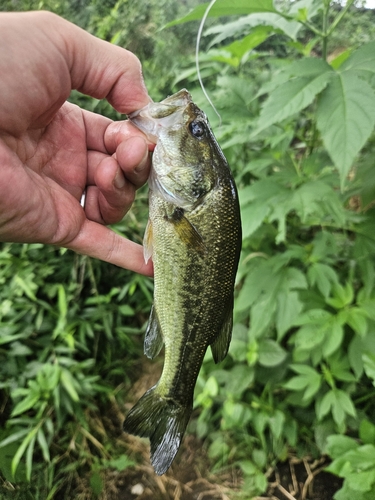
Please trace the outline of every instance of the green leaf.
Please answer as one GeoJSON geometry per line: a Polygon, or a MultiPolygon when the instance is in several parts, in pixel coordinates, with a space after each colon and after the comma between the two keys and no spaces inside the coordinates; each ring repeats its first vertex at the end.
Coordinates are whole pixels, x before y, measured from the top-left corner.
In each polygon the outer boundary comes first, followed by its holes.
{"type": "Polygon", "coordinates": [[[14,278],[15,283],[21,288],[29,299],[33,301],[37,301],[37,299],[34,293],[34,290],[37,290],[37,286],[33,283],[29,281],[27,283],[20,275],[16,274],[14,278]]]}
{"type": "MultiPolygon", "coordinates": [[[[276,11],[273,5],[273,0],[232,0],[229,2],[226,0],[217,0],[210,10],[208,16],[209,17],[216,17],[232,15],[238,15],[249,14],[259,12],[276,12],[276,11]]],[[[200,4],[184,17],[173,21],[167,24],[166,27],[170,27],[179,24],[194,20],[201,19],[204,15],[209,4],[205,3],[206,4],[200,4]]]]}
{"type": "Polygon", "coordinates": [[[244,207],[241,211],[243,238],[246,238],[252,235],[262,224],[264,220],[269,214],[271,210],[271,207],[262,202],[260,203],[253,203],[244,207]]]}
{"type": "Polygon", "coordinates": [[[328,265],[322,263],[316,262],[309,267],[307,275],[310,283],[312,286],[316,285],[319,290],[326,299],[331,291],[332,285],[338,283],[338,278],[336,273],[333,268],[328,265]]]}
{"type": "Polygon", "coordinates": [[[124,316],[134,316],[135,312],[133,308],[127,304],[123,304],[123,305],[118,306],[118,311],[124,316]]]}
{"type": "Polygon", "coordinates": [[[14,433],[13,433],[2,441],[0,443],[0,448],[2,448],[18,440],[27,434],[30,431],[27,429],[23,429],[14,433]]]}
{"type": "Polygon", "coordinates": [[[375,469],[375,446],[368,444],[366,444],[361,446],[354,450],[349,451],[346,456],[351,465],[354,470],[358,470],[375,469]]]}
{"type": "Polygon", "coordinates": [[[257,471],[257,468],[254,463],[249,460],[242,460],[238,462],[238,464],[242,471],[245,475],[253,476],[257,471]]]}
{"type": "Polygon", "coordinates": [[[355,336],[351,342],[349,346],[348,353],[348,358],[351,367],[355,375],[358,379],[362,376],[364,369],[362,357],[363,351],[363,347],[360,336],[355,336]]]}
{"type": "Polygon", "coordinates": [[[289,291],[282,291],[278,294],[277,299],[276,323],[277,335],[279,342],[291,326],[293,326],[295,321],[301,312],[304,304],[300,301],[298,292],[287,290],[289,291]]]}
{"type": "Polygon", "coordinates": [[[243,403],[235,402],[229,399],[224,402],[223,409],[223,420],[221,426],[223,430],[227,430],[232,429],[238,427],[242,427],[247,423],[251,416],[249,408],[245,405],[243,403]]]}
{"type": "Polygon", "coordinates": [[[355,336],[349,346],[348,358],[351,366],[358,379],[362,375],[364,366],[366,363],[367,375],[375,381],[375,337],[372,332],[366,335],[365,337],[355,336]]]}
{"type": "Polygon", "coordinates": [[[375,425],[368,420],[365,419],[361,421],[359,431],[359,435],[361,440],[366,444],[370,444],[374,445],[375,443],[375,425]]]}
{"type": "Polygon", "coordinates": [[[321,59],[315,58],[305,57],[286,66],[279,71],[274,73],[271,80],[265,83],[260,89],[257,94],[258,97],[266,93],[270,93],[291,79],[297,77],[315,78],[327,72],[332,73],[332,70],[328,64],[321,59]]]}
{"type": "Polygon", "coordinates": [[[241,60],[244,55],[267,39],[272,31],[272,28],[268,26],[259,26],[254,28],[251,33],[239,40],[234,41],[229,45],[220,48],[223,50],[226,50],[236,57],[241,60]]]}
{"type": "Polygon", "coordinates": [[[356,415],[356,411],[354,407],[354,405],[350,397],[345,391],[336,389],[335,391],[336,401],[337,406],[340,406],[344,411],[347,414],[354,417],[356,415]]]}
{"type": "Polygon", "coordinates": [[[294,337],[294,342],[297,350],[304,351],[310,351],[314,348],[320,345],[324,341],[326,332],[325,329],[316,325],[309,324],[301,327],[297,332],[294,337]]]}
{"type": "MultiPolygon", "coordinates": [[[[346,481],[344,481],[344,485],[339,491],[334,494],[334,500],[373,500],[375,497],[375,486],[372,487],[370,491],[364,493],[350,489],[346,481]]],[[[329,470],[329,468],[326,469],[329,470]]]]}
{"type": "Polygon", "coordinates": [[[297,376],[293,377],[283,385],[284,388],[289,390],[296,391],[300,391],[304,389],[308,385],[309,381],[310,380],[305,378],[307,377],[300,376],[297,376]]]}
{"type": "Polygon", "coordinates": [[[207,394],[212,397],[216,397],[217,396],[219,391],[219,387],[217,382],[215,378],[212,375],[207,381],[205,385],[204,390],[206,393],[207,394]]]}
{"type": "Polygon", "coordinates": [[[353,307],[347,310],[347,324],[358,334],[363,337],[367,334],[368,328],[367,319],[367,315],[365,311],[357,307],[353,307]]]}
{"type": "Polygon", "coordinates": [[[284,285],[287,284],[287,289],[307,289],[308,287],[306,278],[304,273],[295,267],[289,267],[285,270],[284,279],[284,285]]]}
{"type": "Polygon", "coordinates": [[[33,454],[36,437],[35,435],[34,435],[31,440],[27,449],[26,456],[26,477],[28,481],[30,481],[31,477],[33,458],[33,454]]]}
{"type": "Polygon", "coordinates": [[[67,314],[68,306],[67,299],[65,291],[65,289],[62,285],[58,285],[58,306],[60,317],[64,318],[65,319],[67,314]]]}
{"type": "Polygon", "coordinates": [[[348,282],[344,287],[339,283],[335,284],[332,289],[333,293],[333,297],[325,299],[328,304],[337,309],[341,309],[344,308],[352,303],[354,298],[354,291],[352,285],[348,282]]]}
{"type": "Polygon", "coordinates": [[[300,375],[291,378],[283,387],[290,390],[294,390],[299,391],[305,389],[303,400],[307,400],[316,394],[319,389],[321,385],[322,380],[322,376],[313,368],[307,365],[292,365],[289,367],[298,373],[300,375]]]}
{"type": "Polygon", "coordinates": [[[326,393],[317,405],[317,416],[320,421],[331,410],[333,418],[338,425],[342,425],[345,419],[345,415],[355,416],[356,412],[353,403],[351,399],[347,393],[341,390],[337,389],[332,389],[326,393]]]}
{"type": "Polygon", "coordinates": [[[60,379],[63,386],[73,401],[77,402],[79,401],[79,397],[77,392],[74,386],[75,385],[75,381],[69,370],[68,370],[64,368],[61,372],[61,379],[60,379]]]}
{"type": "Polygon", "coordinates": [[[342,355],[342,351],[336,351],[335,354],[330,356],[329,360],[329,364],[330,372],[334,379],[337,380],[347,382],[357,382],[356,378],[350,370],[350,363],[347,357],[342,355]]]}
{"type": "Polygon", "coordinates": [[[103,460],[103,464],[107,467],[113,468],[119,471],[123,471],[129,468],[130,467],[132,467],[137,464],[132,460],[125,454],[122,454],[122,455],[115,459],[107,460],[103,460]]]}
{"type": "Polygon", "coordinates": [[[34,407],[36,403],[40,400],[40,395],[39,393],[35,394],[34,392],[30,392],[27,397],[18,403],[14,408],[12,412],[12,417],[21,414],[34,407]]]}
{"type": "Polygon", "coordinates": [[[375,355],[373,354],[363,354],[362,358],[363,360],[364,370],[367,376],[371,379],[374,386],[375,386],[375,355]]]}
{"type": "Polygon", "coordinates": [[[271,367],[276,366],[282,363],[285,359],[287,354],[283,348],[272,339],[263,339],[259,341],[258,356],[259,363],[263,366],[267,367],[271,367]]]}
{"type": "Polygon", "coordinates": [[[352,438],[342,435],[332,435],[327,437],[327,443],[325,451],[331,458],[335,459],[340,457],[347,452],[359,448],[359,443],[352,438]]]}
{"type": "Polygon", "coordinates": [[[335,399],[335,398],[333,390],[329,390],[323,397],[320,401],[317,402],[317,410],[316,412],[318,420],[320,420],[329,413],[330,409],[334,403],[335,399]]]}
{"type": "Polygon", "coordinates": [[[38,431],[37,436],[37,440],[40,447],[42,451],[43,457],[46,462],[50,462],[50,456],[49,449],[46,438],[44,432],[42,428],[41,427],[38,431]]]}
{"type": "Polygon", "coordinates": [[[351,54],[352,54],[353,50],[354,49],[350,48],[341,53],[336,57],[332,60],[330,62],[331,66],[336,70],[346,61],[351,54]]]}
{"type": "Polygon", "coordinates": [[[243,392],[253,383],[255,374],[253,370],[249,366],[242,364],[237,364],[229,371],[225,369],[225,392],[229,395],[240,398],[243,392]]]}
{"type": "Polygon", "coordinates": [[[358,472],[370,469],[375,469],[375,447],[372,445],[363,445],[347,451],[340,456],[337,456],[333,463],[326,469],[342,477],[346,477],[352,471],[358,472]]]}
{"type": "Polygon", "coordinates": [[[315,325],[320,326],[324,324],[331,319],[332,315],[327,311],[323,309],[310,309],[299,316],[293,325],[299,326],[308,325],[315,325]]]}
{"type": "MultiPolygon", "coordinates": [[[[370,491],[375,482],[375,467],[373,470],[365,471],[360,472],[356,471],[346,476],[346,480],[349,487],[355,491],[366,492],[370,491]]],[[[375,455],[374,457],[374,467],[375,465],[375,455]]]]}
{"type": "Polygon", "coordinates": [[[20,461],[26,449],[33,441],[35,437],[38,430],[38,426],[34,428],[28,433],[23,441],[17,450],[12,460],[11,469],[13,477],[14,476],[18,467],[20,461]]]}
{"type": "MultiPolygon", "coordinates": [[[[301,28],[301,24],[295,21],[288,20],[278,14],[271,12],[267,12],[263,13],[255,13],[245,16],[239,18],[234,21],[223,24],[216,24],[205,31],[204,36],[216,35],[211,41],[208,48],[220,43],[228,38],[234,39],[238,36],[243,36],[243,34],[259,28],[266,28],[267,31],[278,32],[282,31],[285,35],[295,40],[298,32],[301,28]]],[[[261,32],[259,29],[259,35],[261,32]]]]}
{"type": "Polygon", "coordinates": [[[356,156],[364,145],[372,132],[375,124],[375,93],[369,84],[357,77],[353,72],[349,71],[333,75],[329,84],[318,99],[317,115],[317,126],[321,134],[325,146],[329,154],[340,173],[342,187],[356,156]]]}
{"type": "Polygon", "coordinates": [[[250,16],[257,24],[264,25],[271,27],[278,31],[282,31],[285,35],[289,37],[293,40],[296,40],[297,35],[302,26],[299,22],[288,20],[276,13],[266,12],[267,13],[254,14],[250,16]]]}
{"type": "Polygon", "coordinates": [[[323,73],[309,77],[297,77],[282,84],[271,93],[263,105],[255,130],[252,134],[257,134],[261,131],[295,114],[305,108],[312,103],[316,95],[320,93],[325,88],[331,77],[332,71],[326,71],[323,73]]]}
{"type": "Polygon", "coordinates": [[[100,475],[99,471],[94,471],[91,476],[90,479],[90,486],[92,490],[96,497],[99,497],[103,490],[104,486],[103,481],[100,475]]]}
{"type": "Polygon", "coordinates": [[[339,317],[333,316],[326,324],[326,330],[325,341],[322,346],[322,350],[325,357],[332,355],[341,345],[344,335],[344,329],[339,317]]]}
{"type": "Polygon", "coordinates": [[[349,58],[343,63],[341,67],[341,71],[355,71],[359,75],[367,77],[373,75],[375,72],[375,43],[374,41],[367,44],[361,46],[361,47],[351,54],[349,58]]]}
{"type": "MultiPolygon", "coordinates": [[[[255,305],[251,308],[250,325],[250,334],[251,338],[259,338],[268,327],[272,321],[274,313],[276,309],[276,302],[274,299],[272,292],[266,294],[261,300],[257,301],[255,305]]],[[[275,283],[276,286],[276,280],[275,283]]]]}

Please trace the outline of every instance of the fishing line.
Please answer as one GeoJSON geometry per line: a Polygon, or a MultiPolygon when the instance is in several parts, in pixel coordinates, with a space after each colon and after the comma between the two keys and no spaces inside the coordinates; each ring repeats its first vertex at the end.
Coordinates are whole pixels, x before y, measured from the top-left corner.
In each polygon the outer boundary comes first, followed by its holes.
{"type": "Polygon", "coordinates": [[[212,7],[216,2],[216,0],[212,0],[206,9],[206,10],[200,24],[197,36],[196,45],[196,52],[195,56],[197,76],[202,90],[206,98],[216,114],[219,119],[219,126],[221,126],[222,122],[221,116],[214,105],[209,96],[204,86],[201,75],[200,71],[199,62],[199,48],[204,25],[208,16],[209,12],[212,7]]]}

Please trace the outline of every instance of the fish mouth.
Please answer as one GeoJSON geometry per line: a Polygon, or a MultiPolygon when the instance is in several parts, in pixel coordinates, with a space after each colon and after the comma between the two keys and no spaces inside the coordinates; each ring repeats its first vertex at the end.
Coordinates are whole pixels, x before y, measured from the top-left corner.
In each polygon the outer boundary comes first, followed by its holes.
{"type": "Polygon", "coordinates": [[[147,136],[149,140],[156,143],[162,130],[165,129],[177,128],[183,125],[182,115],[187,106],[192,103],[192,99],[191,95],[185,88],[157,103],[151,102],[143,108],[128,115],[129,120],[147,136]]]}

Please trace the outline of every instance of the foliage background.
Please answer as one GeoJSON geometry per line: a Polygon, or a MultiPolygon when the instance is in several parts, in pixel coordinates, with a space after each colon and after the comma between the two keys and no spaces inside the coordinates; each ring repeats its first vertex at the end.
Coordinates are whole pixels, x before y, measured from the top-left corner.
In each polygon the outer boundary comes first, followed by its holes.
{"type": "MultiPolygon", "coordinates": [[[[267,490],[266,469],[291,455],[318,457],[327,453],[333,461],[327,470],[346,479],[335,500],[368,500],[375,496],[375,422],[374,418],[375,350],[375,176],[374,172],[375,74],[375,34],[374,13],[350,2],[345,6],[321,0],[302,0],[294,3],[265,0],[217,0],[205,29],[199,63],[205,83],[222,119],[221,127],[205,100],[197,82],[194,58],[197,23],[205,8],[197,2],[149,1],[2,1],[2,10],[51,9],[100,37],[133,50],[141,58],[150,94],[156,101],[184,86],[192,91],[195,101],[208,112],[216,134],[235,173],[240,195],[244,238],[236,292],[234,333],[229,355],[222,365],[215,366],[208,352],[200,374],[195,397],[196,415],[188,428],[205,442],[213,471],[232,466],[242,470],[244,499],[267,490]],[[193,8],[192,13],[178,22],[172,22],[193,8]],[[168,22],[170,28],[159,31],[168,22]]],[[[0,388],[1,392],[0,467],[4,489],[11,498],[52,498],[60,490],[69,499],[77,476],[89,473],[93,497],[102,493],[99,471],[107,466],[122,469],[133,466],[136,458],[118,450],[108,434],[98,432],[97,421],[114,401],[124,406],[131,386],[130,375],[141,356],[142,338],[152,298],[152,281],[102,263],[49,247],[2,244],[0,255],[0,388]]],[[[140,242],[147,218],[147,191],[142,189],[130,214],[114,229],[140,242]]],[[[119,116],[107,104],[73,93],[70,100],[117,120],[119,116]]]]}

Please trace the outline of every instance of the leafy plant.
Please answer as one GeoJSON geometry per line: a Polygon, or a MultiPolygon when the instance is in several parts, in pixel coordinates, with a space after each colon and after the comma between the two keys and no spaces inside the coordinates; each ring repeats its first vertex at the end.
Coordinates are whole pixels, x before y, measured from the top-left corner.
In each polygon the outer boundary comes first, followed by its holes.
{"type": "MultiPolygon", "coordinates": [[[[87,487],[97,496],[103,487],[102,472],[104,468],[125,469],[134,464],[127,456],[119,453],[116,440],[100,421],[111,406],[125,401],[131,370],[142,356],[142,336],[152,300],[152,282],[148,279],[97,261],[41,245],[15,245],[1,244],[0,250],[0,459],[1,497],[20,498],[53,498],[57,493],[67,498],[77,498],[73,490],[80,478],[88,475],[92,478],[87,487]]],[[[46,0],[41,2],[32,1],[3,2],[1,10],[22,10],[43,9],[50,10],[76,23],[97,36],[135,51],[142,60],[145,76],[153,75],[149,85],[154,98],[165,97],[174,76],[176,45],[185,51],[181,38],[184,34],[191,37],[192,29],[164,31],[156,39],[155,34],[161,26],[178,14],[179,6],[171,0],[159,1],[106,1],[79,2],[67,0],[46,0]]],[[[139,190],[132,212],[113,229],[141,244],[147,217],[147,190],[139,190]]],[[[122,117],[105,101],[100,101],[73,91],[69,100],[84,108],[116,120],[122,117]]]]}
{"type": "MultiPolygon", "coordinates": [[[[336,435],[340,438],[348,433],[355,436],[363,422],[372,422],[374,406],[372,401],[375,360],[372,336],[375,306],[374,175],[370,158],[374,151],[375,97],[374,93],[375,43],[371,41],[358,47],[358,43],[331,54],[330,48],[339,37],[340,23],[357,11],[349,0],[345,7],[325,1],[302,1],[285,4],[254,0],[245,2],[218,0],[208,14],[213,17],[239,15],[239,19],[212,26],[206,32],[208,51],[199,57],[211,97],[219,109],[223,124],[217,131],[226,155],[236,174],[240,197],[244,236],[235,307],[235,326],[229,356],[223,367],[216,368],[208,354],[198,381],[196,403],[201,409],[196,430],[211,441],[210,454],[220,467],[231,460],[243,468],[246,477],[253,477],[244,484],[248,495],[262,493],[266,487],[255,479],[261,470],[286,457],[291,447],[298,454],[320,455],[336,435]],[[227,436],[218,444],[218,429],[227,436]]],[[[201,17],[206,8],[204,3],[175,23],[184,22],[201,17]]],[[[349,466],[336,466],[336,459],[328,470],[345,477],[354,463],[349,466]]],[[[353,498],[353,483],[349,480],[336,498],[353,498]]],[[[373,486],[371,465],[364,467],[370,492],[373,486]]],[[[187,69],[180,77],[195,83],[195,71],[187,69]]],[[[196,100],[203,105],[201,93],[196,89],[196,100]]]]}
{"type": "MultiPolygon", "coordinates": [[[[195,401],[197,418],[191,422],[191,430],[206,441],[213,471],[233,464],[243,472],[245,499],[265,491],[267,482],[263,472],[293,451],[298,456],[327,454],[334,460],[327,470],[345,479],[336,500],[367,499],[374,497],[374,481],[375,287],[375,253],[374,96],[375,50],[372,14],[356,8],[351,0],[344,6],[324,0],[302,0],[295,2],[264,0],[218,0],[210,11],[211,21],[204,34],[205,51],[199,55],[202,77],[223,119],[220,128],[197,83],[194,48],[197,26],[181,23],[200,20],[208,4],[199,4],[188,15],[161,31],[157,30],[187,6],[173,2],[83,2],[48,1],[19,3],[19,10],[41,7],[53,10],[106,39],[135,50],[142,59],[147,85],[155,101],[186,85],[192,91],[195,102],[207,111],[220,143],[234,171],[240,195],[244,240],[237,284],[233,337],[228,358],[217,367],[208,352],[198,380],[195,401]]],[[[5,484],[15,485],[15,498],[52,498],[61,490],[68,499],[73,478],[88,473],[92,492],[99,496],[103,491],[102,470],[107,467],[122,470],[133,465],[131,458],[115,450],[110,438],[96,422],[114,397],[122,401],[128,370],[141,355],[142,334],[152,298],[152,284],[146,279],[66,252],[37,245],[2,245],[0,252],[0,471],[5,484]]],[[[147,200],[143,190],[131,213],[115,229],[140,243],[147,217],[147,200]]],[[[119,116],[105,103],[73,93],[71,101],[117,120],[119,116]]],[[[4,2],[4,10],[14,9],[14,3],[4,2]]]]}
{"type": "Polygon", "coordinates": [[[134,334],[141,333],[152,296],[152,286],[148,279],[125,271],[118,273],[108,265],[63,251],[38,245],[13,245],[3,244],[0,253],[0,278],[2,285],[0,292],[0,389],[3,401],[1,409],[2,427],[0,431],[0,471],[5,481],[18,484],[22,495],[36,491],[45,498],[51,498],[81,468],[93,467],[98,462],[104,467],[120,466],[119,458],[111,447],[109,437],[98,436],[95,421],[100,418],[100,407],[112,405],[114,396],[127,381],[127,367],[131,366],[131,356],[140,354],[140,345],[134,341],[134,334]],[[45,478],[42,485],[26,484],[34,478],[41,477],[43,461],[45,478]],[[106,279],[97,281],[104,272],[106,279]]]}

